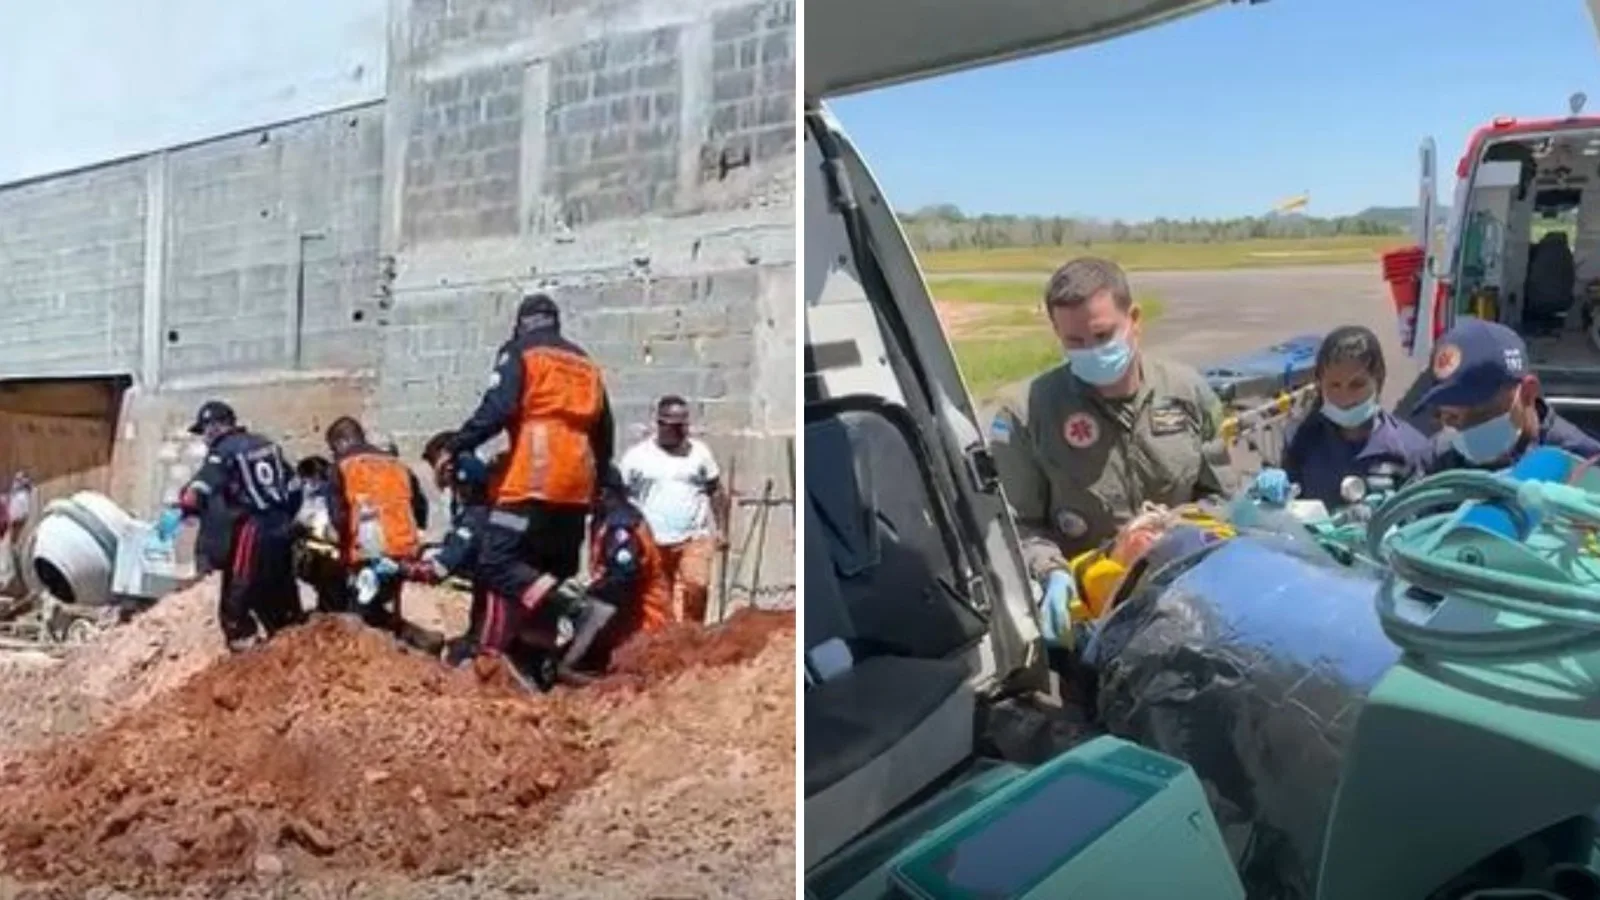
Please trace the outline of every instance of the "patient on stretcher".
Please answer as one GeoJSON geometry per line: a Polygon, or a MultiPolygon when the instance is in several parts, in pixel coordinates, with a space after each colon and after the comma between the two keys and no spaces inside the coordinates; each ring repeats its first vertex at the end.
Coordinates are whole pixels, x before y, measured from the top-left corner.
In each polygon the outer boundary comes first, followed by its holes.
{"type": "Polygon", "coordinates": [[[1181,527],[1193,529],[1202,540],[1216,541],[1234,537],[1235,531],[1215,506],[1198,503],[1167,507],[1147,503],[1139,514],[1124,525],[1107,545],[1080,554],[1070,560],[1069,565],[1075,588],[1074,596],[1069,600],[1069,620],[1072,626],[1093,621],[1106,615],[1127,578],[1138,571],[1149,550],[1170,533],[1181,527]]]}

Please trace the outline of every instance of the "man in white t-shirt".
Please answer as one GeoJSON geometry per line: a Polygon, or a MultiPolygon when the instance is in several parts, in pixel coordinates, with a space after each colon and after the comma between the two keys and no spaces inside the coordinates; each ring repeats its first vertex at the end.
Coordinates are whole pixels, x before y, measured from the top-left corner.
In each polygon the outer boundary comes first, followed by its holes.
{"type": "Polygon", "coordinates": [[[699,624],[705,621],[713,556],[725,545],[729,504],[717,462],[706,444],[689,437],[689,411],[687,401],[677,396],[664,396],[657,405],[656,436],[631,447],[622,457],[619,467],[637,505],[641,508],[661,553],[672,592],[672,602],[679,620],[699,624]]]}

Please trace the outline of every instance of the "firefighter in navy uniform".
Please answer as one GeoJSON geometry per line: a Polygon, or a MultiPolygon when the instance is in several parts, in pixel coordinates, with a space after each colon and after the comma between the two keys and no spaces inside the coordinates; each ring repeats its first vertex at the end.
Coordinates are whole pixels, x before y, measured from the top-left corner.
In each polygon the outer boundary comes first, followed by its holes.
{"type": "MultiPolygon", "coordinates": [[[[567,579],[532,613],[481,586],[475,592],[475,609],[481,609],[464,641],[473,643],[446,659],[454,664],[479,651],[506,657],[525,680],[545,689],[558,680],[581,685],[608,668],[613,652],[637,634],[656,632],[672,624],[671,587],[664,561],[642,512],[631,501],[626,484],[614,467],[609,467],[599,485],[588,535],[590,568],[588,583],[567,579]],[[557,647],[558,619],[565,617],[573,628],[569,644],[557,647]]],[[[473,533],[465,527],[452,535],[463,535],[462,541],[448,541],[433,564],[436,576],[458,560],[471,558],[473,533]]],[[[473,507],[468,504],[462,520],[471,521],[473,507]]],[[[454,466],[459,473],[464,465],[459,460],[454,466]]]]}
{"type": "Polygon", "coordinates": [[[577,576],[588,516],[600,473],[610,466],[614,451],[613,423],[601,369],[584,351],[561,335],[558,307],[548,296],[534,293],[520,303],[512,338],[499,351],[489,386],[475,412],[449,441],[441,458],[451,460],[473,452],[503,430],[510,440],[503,467],[495,473],[490,486],[490,509],[482,541],[477,577],[489,591],[513,604],[519,619],[536,614],[544,601],[564,580],[577,576]]]}
{"type": "MultiPolygon", "coordinates": [[[[293,470],[279,445],[238,426],[234,410],[218,400],[203,403],[189,432],[204,439],[209,450],[201,468],[180,494],[177,504],[164,510],[157,522],[157,537],[170,542],[185,518],[219,506],[229,512],[230,530],[224,540],[228,548],[217,615],[230,650],[237,652],[255,644],[262,633],[267,637],[305,619],[294,574],[295,514],[299,505],[298,488],[294,483],[293,470]]],[[[211,535],[201,534],[201,543],[212,544],[211,535]]],[[[203,532],[214,520],[208,517],[201,522],[203,532]]]]}
{"type": "MultiPolygon", "coordinates": [[[[398,457],[368,441],[364,428],[354,418],[342,417],[330,425],[325,436],[334,458],[327,494],[329,518],[346,571],[352,574],[381,559],[407,560],[416,557],[421,548],[421,531],[427,527],[428,502],[414,473],[398,457]],[[364,546],[370,541],[378,546],[364,546]]],[[[377,594],[360,607],[361,616],[368,624],[398,633],[402,622],[400,606],[403,580],[384,577],[377,582],[377,594]]]]}
{"type": "Polygon", "coordinates": [[[590,529],[590,554],[591,578],[586,594],[616,610],[612,618],[585,652],[581,651],[574,664],[585,672],[605,671],[614,651],[636,635],[658,632],[673,623],[671,584],[662,554],[640,509],[632,503],[627,485],[614,466],[603,476],[590,529]]]}
{"type": "Polygon", "coordinates": [[[488,608],[488,592],[478,575],[482,538],[489,514],[488,497],[489,466],[473,453],[451,459],[445,450],[455,433],[447,431],[434,435],[424,447],[422,458],[434,470],[436,487],[450,496],[450,528],[439,546],[415,560],[399,561],[383,567],[384,574],[396,573],[406,580],[436,585],[452,577],[466,578],[473,586],[467,633],[446,643],[441,656],[448,665],[458,666],[477,654],[488,608]]]}

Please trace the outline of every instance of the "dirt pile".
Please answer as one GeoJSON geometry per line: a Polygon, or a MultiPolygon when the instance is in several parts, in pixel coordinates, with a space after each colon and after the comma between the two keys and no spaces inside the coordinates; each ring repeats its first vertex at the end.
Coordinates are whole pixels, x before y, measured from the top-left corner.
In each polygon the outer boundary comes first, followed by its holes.
{"type": "Polygon", "coordinates": [[[734,614],[719,628],[711,629],[685,624],[674,625],[653,635],[639,637],[618,648],[613,657],[607,681],[601,688],[614,690],[623,687],[642,688],[692,667],[714,668],[742,663],[757,656],[770,641],[775,632],[793,634],[794,620],[792,613],[744,608],[734,614]]]}
{"type": "MultiPolygon", "coordinates": [[[[615,731],[623,709],[649,707],[659,700],[636,693],[692,665],[742,663],[761,653],[770,635],[792,630],[792,615],[751,613],[737,618],[711,639],[678,631],[626,648],[623,674],[600,691],[562,691],[538,698],[519,693],[500,679],[485,680],[397,651],[383,636],[339,620],[317,620],[256,652],[223,660],[98,732],[15,755],[0,765],[0,872],[23,881],[48,881],[67,889],[109,884],[168,893],[187,883],[212,892],[225,884],[289,873],[299,879],[322,873],[402,873],[412,878],[458,870],[489,850],[519,846],[608,768],[634,760],[633,736],[615,731]]],[[[780,782],[792,816],[792,673],[781,684],[788,693],[787,778],[780,782]]],[[[749,708],[719,710],[732,718],[715,729],[724,733],[752,715],[749,708]]],[[[781,837],[792,842],[792,824],[781,837]]]]}
{"type": "Polygon", "coordinates": [[[417,888],[403,900],[460,900],[528,896],[567,898],[697,898],[703,900],[785,900],[794,896],[795,844],[795,644],[792,632],[776,634],[756,659],[724,668],[694,670],[640,697],[616,698],[607,714],[594,716],[591,734],[608,748],[610,767],[591,788],[579,794],[537,839],[537,850],[502,854],[470,872],[470,883],[438,881],[417,888]]]}
{"type": "Polygon", "coordinates": [[[225,652],[215,619],[216,587],[214,579],[168,597],[128,623],[104,631],[89,642],[73,647],[59,660],[0,653],[0,753],[30,746],[54,737],[82,732],[172,687],[214,662],[225,652]]]}

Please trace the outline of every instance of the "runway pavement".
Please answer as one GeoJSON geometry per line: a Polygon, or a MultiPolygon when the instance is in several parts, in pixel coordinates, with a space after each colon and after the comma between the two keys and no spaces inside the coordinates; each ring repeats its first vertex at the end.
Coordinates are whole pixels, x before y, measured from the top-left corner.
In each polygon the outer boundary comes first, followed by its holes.
{"type": "MultiPolygon", "coordinates": [[[[1418,370],[1400,348],[1392,306],[1376,265],[1334,266],[1199,271],[1135,272],[1128,275],[1134,291],[1154,293],[1164,302],[1164,313],[1146,330],[1146,349],[1198,367],[1213,365],[1301,334],[1322,333],[1344,324],[1361,324],[1373,329],[1383,343],[1390,374],[1383,399],[1392,405],[1411,384],[1418,370]]],[[[963,273],[952,277],[969,279],[1044,281],[1045,275],[1026,273],[963,273]]]]}

